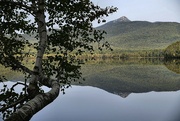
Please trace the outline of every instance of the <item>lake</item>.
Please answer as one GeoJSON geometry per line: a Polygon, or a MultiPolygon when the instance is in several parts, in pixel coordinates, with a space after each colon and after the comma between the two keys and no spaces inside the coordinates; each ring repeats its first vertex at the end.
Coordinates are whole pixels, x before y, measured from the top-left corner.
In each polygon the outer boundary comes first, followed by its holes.
{"type": "MultiPolygon", "coordinates": [[[[82,67],[83,76],[87,79],[80,85],[74,82],[73,86],[65,90],[65,94],[63,96],[62,92],[57,99],[52,103],[36,114],[30,121],[180,121],[180,75],[179,73],[180,69],[179,60],[173,60],[169,62],[164,62],[158,59],[149,59],[139,60],[99,60],[87,62],[87,64],[82,67]]],[[[12,82],[6,82],[10,84],[14,82],[12,82]]],[[[46,87],[45,90],[49,90],[46,87]]]]}

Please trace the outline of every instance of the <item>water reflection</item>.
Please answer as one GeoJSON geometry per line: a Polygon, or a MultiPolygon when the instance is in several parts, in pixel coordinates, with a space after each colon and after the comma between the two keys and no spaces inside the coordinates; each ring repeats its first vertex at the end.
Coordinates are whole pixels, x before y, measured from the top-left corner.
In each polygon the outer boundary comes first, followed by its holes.
{"type": "MultiPolygon", "coordinates": [[[[180,91],[168,92],[159,92],[137,93],[133,93],[125,99],[113,94],[98,88],[87,86],[72,86],[72,88],[67,89],[65,95],[60,94],[60,96],[52,103],[36,114],[30,121],[179,121],[180,119],[179,114],[180,110],[179,105],[180,107],[180,91]]],[[[13,82],[6,82],[7,85],[13,85],[13,82]]],[[[17,93],[21,91],[20,88],[16,88],[17,93]]],[[[45,90],[49,90],[46,87],[45,90]]]]}
{"type": "Polygon", "coordinates": [[[96,62],[98,61],[91,62],[91,63],[84,66],[82,71],[84,76],[86,80],[83,84],[85,86],[91,86],[100,88],[112,93],[120,95],[120,96],[125,98],[131,93],[140,93],[154,91],[175,91],[180,90],[180,74],[174,72],[166,68],[167,66],[172,68],[172,66],[174,70],[179,71],[179,67],[176,63],[180,61],[174,61],[168,62],[168,64],[163,61],[159,59],[142,59],[136,60],[138,59],[132,60],[112,60],[102,61],[96,62]],[[172,62],[177,62],[175,63],[172,62]],[[163,64],[165,63],[166,65],[163,64]]]}
{"type": "Polygon", "coordinates": [[[83,87],[79,86],[74,86],[71,88],[66,90],[66,95],[60,95],[56,100],[34,116],[31,121],[180,121],[179,111],[180,113],[179,105],[180,107],[180,91],[174,92],[156,92],[140,93],[142,94],[137,93],[133,93],[125,99],[118,96],[97,88],[87,86],[83,87]]]}
{"type": "Polygon", "coordinates": [[[170,59],[172,60],[168,60],[164,61],[164,65],[170,70],[179,74],[180,74],[180,59],[170,59]]]}
{"type": "MultiPolygon", "coordinates": [[[[163,61],[160,59],[130,59],[128,60],[101,60],[91,61],[84,65],[82,69],[83,75],[87,80],[80,86],[73,86],[73,88],[67,89],[65,95],[61,95],[51,104],[46,107],[36,115],[32,119],[32,121],[41,121],[39,120],[48,121],[50,120],[55,121],[61,120],[64,121],[72,121],[77,120],[82,121],[86,120],[87,121],[130,121],[179,121],[178,113],[180,112],[179,105],[180,107],[180,90],[180,73],[179,60],[163,61]]],[[[13,85],[13,82],[4,82],[10,84],[8,85],[13,85]]],[[[18,88],[16,89],[20,90],[23,88],[18,88]]],[[[0,85],[1,90],[2,89],[2,85],[0,85]]]]}

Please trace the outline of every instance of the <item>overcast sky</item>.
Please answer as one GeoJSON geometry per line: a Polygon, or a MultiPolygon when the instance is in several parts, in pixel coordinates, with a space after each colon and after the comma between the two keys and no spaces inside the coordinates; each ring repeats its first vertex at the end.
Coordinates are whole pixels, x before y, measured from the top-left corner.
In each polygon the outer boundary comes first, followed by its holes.
{"type": "MultiPolygon", "coordinates": [[[[121,17],[121,16],[125,16],[131,20],[132,21],[147,21],[154,22],[158,21],[169,22],[176,22],[180,23],[180,0],[91,0],[93,3],[102,7],[111,6],[117,7],[118,9],[119,10],[115,13],[114,13],[107,18],[106,17],[107,22],[121,17]]],[[[94,25],[95,27],[99,25],[95,23],[94,25]]]]}

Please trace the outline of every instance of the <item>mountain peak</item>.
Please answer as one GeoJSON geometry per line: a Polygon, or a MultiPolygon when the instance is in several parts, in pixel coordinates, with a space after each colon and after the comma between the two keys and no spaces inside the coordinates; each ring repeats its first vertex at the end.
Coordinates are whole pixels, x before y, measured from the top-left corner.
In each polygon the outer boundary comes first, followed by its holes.
{"type": "Polygon", "coordinates": [[[114,22],[130,22],[130,20],[125,16],[123,16],[118,19],[114,20],[114,22]]]}

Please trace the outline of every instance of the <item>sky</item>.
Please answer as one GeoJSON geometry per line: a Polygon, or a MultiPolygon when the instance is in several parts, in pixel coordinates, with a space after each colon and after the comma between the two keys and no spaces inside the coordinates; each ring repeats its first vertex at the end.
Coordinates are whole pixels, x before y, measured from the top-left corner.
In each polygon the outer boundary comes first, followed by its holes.
{"type": "MultiPolygon", "coordinates": [[[[180,0],[90,0],[96,5],[98,5],[102,7],[111,6],[117,7],[118,9],[118,11],[117,12],[110,15],[106,18],[107,22],[120,18],[121,16],[125,16],[132,21],[144,21],[155,22],[159,21],[166,22],[176,22],[180,23],[180,0]]],[[[98,22],[94,22],[92,26],[96,27],[100,25],[96,23],[98,22]]]]}

